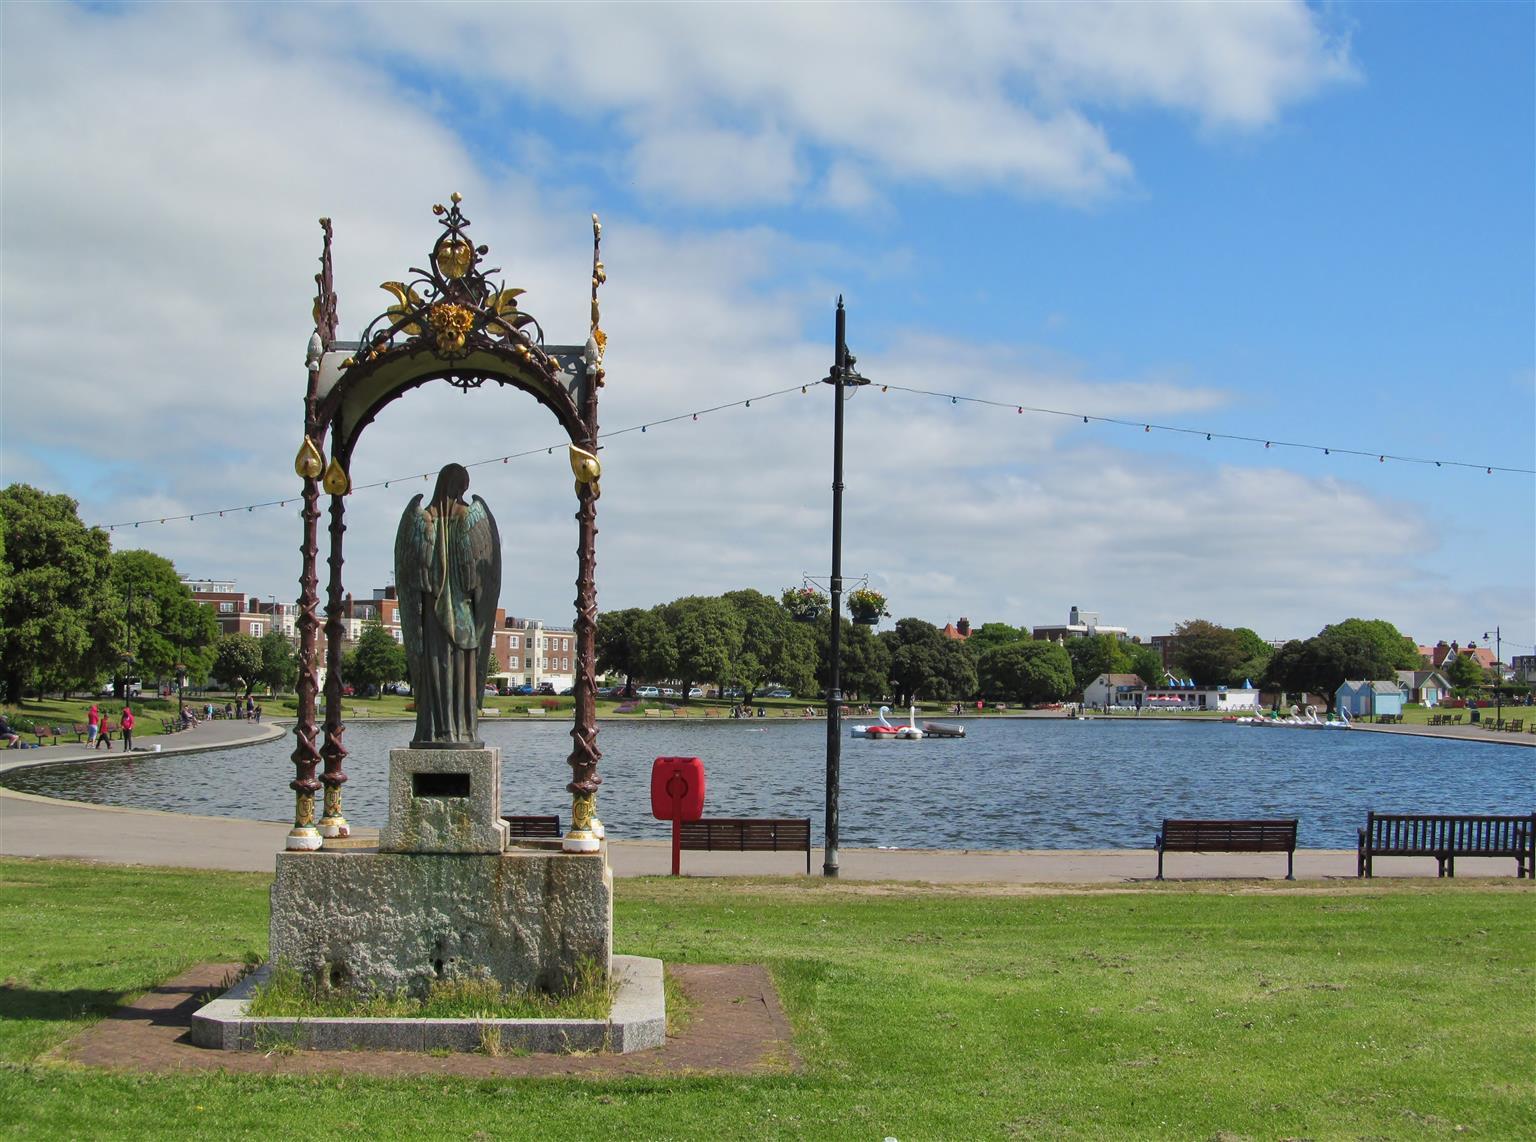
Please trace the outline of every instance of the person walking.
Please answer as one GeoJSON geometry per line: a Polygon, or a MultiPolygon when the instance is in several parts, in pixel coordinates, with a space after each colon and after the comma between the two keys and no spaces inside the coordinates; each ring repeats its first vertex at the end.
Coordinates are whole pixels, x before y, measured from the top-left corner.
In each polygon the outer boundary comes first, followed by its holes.
{"type": "Polygon", "coordinates": [[[97,705],[93,704],[88,711],[87,726],[88,736],[87,745],[94,747],[100,730],[101,716],[97,705]]]}
{"type": "Polygon", "coordinates": [[[126,704],[123,709],[120,722],[122,746],[124,752],[131,752],[133,748],[132,741],[132,734],[135,722],[134,714],[126,704]]]}
{"type": "Polygon", "coordinates": [[[99,723],[99,733],[96,740],[95,749],[99,750],[104,747],[110,752],[112,748],[111,736],[112,726],[104,716],[99,723]]]}

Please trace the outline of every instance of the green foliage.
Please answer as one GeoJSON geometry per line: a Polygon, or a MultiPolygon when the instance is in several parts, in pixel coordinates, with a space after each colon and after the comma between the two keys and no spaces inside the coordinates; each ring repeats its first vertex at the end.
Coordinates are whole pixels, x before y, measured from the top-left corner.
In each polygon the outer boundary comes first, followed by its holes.
{"type": "Polygon", "coordinates": [[[61,689],[84,681],[102,659],[101,648],[111,653],[114,611],[108,584],[109,539],[102,529],[85,527],[78,517],[76,501],[64,495],[50,495],[26,484],[13,484],[0,491],[0,532],[4,533],[6,573],[0,584],[0,675],[7,701],[20,702],[26,689],[61,689]]]}
{"type": "Polygon", "coordinates": [[[1422,669],[1422,661],[1414,641],[1401,633],[1393,624],[1385,620],[1370,620],[1351,618],[1323,628],[1318,637],[1342,640],[1350,646],[1367,642],[1376,648],[1377,654],[1370,660],[1380,664],[1378,675],[1354,677],[1390,677],[1390,672],[1400,669],[1422,669]]]}
{"type": "Polygon", "coordinates": [[[829,604],[829,597],[814,586],[806,585],[799,587],[786,588],[781,592],[780,605],[792,616],[808,616],[817,620],[827,611],[829,604]]]}
{"type": "Polygon", "coordinates": [[[356,687],[377,687],[404,679],[407,672],[407,663],[404,649],[377,619],[364,622],[348,671],[342,676],[356,687]]]}
{"type": "MultiPolygon", "coordinates": [[[[1113,635],[1104,634],[1091,637],[1069,639],[1063,647],[1071,663],[1073,678],[1073,693],[1081,693],[1086,686],[1101,674],[1130,673],[1132,659],[1124,644],[1113,635]]],[[[1152,685],[1159,684],[1161,675],[1142,679],[1152,685]]]]}
{"type": "Polygon", "coordinates": [[[1473,690],[1486,685],[1489,680],[1488,672],[1469,654],[1456,654],[1444,671],[1448,681],[1459,690],[1473,690]]]}
{"type": "MultiPolygon", "coordinates": [[[[839,658],[840,688],[845,698],[875,699],[886,694],[890,686],[891,657],[885,639],[888,632],[877,635],[871,626],[853,623],[845,618],[839,618],[840,653],[839,658]]],[[[830,621],[825,617],[816,629],[814,674],[817,685],[824,695],[830,686],[830,621]]]]}
{"type": "Polygon", "coordinates": [[[238,633],[224,634],[217,643],[213,668],[213,676],[228,688],[240,690],[243,697],[249,697],[262,666],[262,650],[260,642],[254,637],[238,633]]]}
{"type": "Polygon", "coordinates": [[[999,622],[990,622],[974,628],[966,641],[979,658],[983,652],[997,646],[1031,640],[1027,628],[1023,629],[999,622]]]}
{"type": "Polygon", "coordinates": [[[271,629],[260,640],[261,664],[256,677],[275,693],[293,689],[297,681],[298,663],[297,656],[289,639],[280,630],[271,629]]]}
{"type": "Polygon", "coordinates": [[[111,558],[111,585],[118,597],[123,600],[126,628],[123,638],[124,647],[133,657],[132,671],[147,679],[174,679],[178,663],[187,667],[188,678],[200,684],[212,671],[220,635],[218,620],[210,608],[195,601],[171,561],[145,549],[114,552],[111,558]]]}
{"type": "Polygon", "coordinates": [[[746,623],[738,610],[719,597],[688,596],[667,604],[663,611],[676,647],[675,675],[685,695],[694,682],[703,681],[718,683],[727,676],[731,665],[741,654],[746,623]]]}
{"type": "Polygon", "coordinates": [[[893,631],[883,632],[878,636],[890,653],[890,680],[896,706],[905,707],[915,702],[922,696],[941,698],[946,688],[941,655],[945,639],[938,627],[922,620],[909,617],[898,620],[893,631]]]}
{"type": "MultiPolygon", "coordinates": [[[[811,625],[795,621],[786,606],[753,589],[745,589],[726,593],[721,599],[736,612],[743,626],[740,649],[721,680],[727,684],[739,686],[749,694],[766,683],[779,682],[798,694],[812,688],[817,659],[815,634],[811,625]]],[[[820,617],[824,620],[827,613],[824,598],[820,617]]]]}
{"type": "Polygon", "coordinates": [[[1072,662],[1065,648],[1053,642],[1031,641],[1001,645],[984,652],[978,664],[978,681],[982,696],[990,700],[1000,700],[1028,705],[1058,701],[1067,697],[1076,690],[1072,662]]]}
{"type": "Polygon", "coordinates": [[[1192,678],[1199,684],[1208,686],[1240,685],[1243,679],[1240,675],[1245,659],[1245,640],[1235,631],[1204,619],[1193,619],[1176,625],[1173,632],[1175,640],[1171,656],[1178,674],[1192,678]]]}
{"type": "Polygon", "coordinates": [[[1346,680],[1390,680],[1396,676],[1386,645],[1368,625],[1352,621],[1324,628],[1317,636],[1304,641],[1292,640],[1275,652],[1265,672],[1265,687],[1291,692],[1309,691],[1323,696],[1332,709],[1338,687],[1346,680]]]}
{"type": "MultiPolygon", "coordinates": [[[[1149,645],[1138,643],[1120,644],[1126,658],[1123,672],[1135,674],[1148,686],[1160,686],[1164,678],[1164,668],[1160,653],[1149,645]]],[[[1257,680],[1258,672],[1244,677],[1257,680]]]]}
{"type": "Polygon", "coordinates": [[[599,614],[596,633],[596,664],[599,670],[622,674],[630,686],[638,679],[659,679],[671,677],[675,669],[676,650],[671,631],[660,609],[629,608],[599,614]]]}
{"type": "Polygon", "coordinates": [[[850,612],[856,616],[881,618],[888,616],[886,595],[869,587],[859,587],[849,592],[846,598],[846,603],[850,612]]]}

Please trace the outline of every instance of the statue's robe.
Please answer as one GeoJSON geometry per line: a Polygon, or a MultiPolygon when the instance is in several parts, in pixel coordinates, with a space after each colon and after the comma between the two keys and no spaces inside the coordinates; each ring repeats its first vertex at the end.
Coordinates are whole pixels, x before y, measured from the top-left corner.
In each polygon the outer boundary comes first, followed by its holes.
{"type": "Polygon", "coordinates": [[[421,494],[410,502],[399,524],[395,551],[396,581],[402,633],[418,716],[412,748],[478,748],[478,711],[490,660],[501,577],[499,533],[491,513],[480,496],[468,504],[455,500],[436,502],[423,509],[421,494]]]}

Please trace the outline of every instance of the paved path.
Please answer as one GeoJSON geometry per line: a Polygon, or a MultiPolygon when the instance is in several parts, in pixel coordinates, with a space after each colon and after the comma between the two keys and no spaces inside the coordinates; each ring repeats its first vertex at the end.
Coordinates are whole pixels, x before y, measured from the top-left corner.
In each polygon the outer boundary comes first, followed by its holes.
{"type": "MultiPolygon", "coordinates": [[[[70,859],[271,873],[290,824],[198,816],[83,804],[0,790],[0,855],[70,859]]],[[[850,880],[1007,884],[1106,883],[1144,881],[1155,875],[1156,859],[1150,848],[1113,850],[896,850],[843,848],[840,853],[840,876],[850,880]]],[[[804,876],[804,854],[687,852],[682,857],[683,872],[696,876],[804,876]]],[[[1283,876],[1284,854],[1172,854],[1165,858],[1165,874],[1203,879],[1283,876]]],[[[289,732],[284,725],[216,721],[158,740],[164,752],[192,752],[269,739],[289,732]]],[[[610,857],[616,876],[664,875],[670,871],[670,846],[666,841],[611,841],[610,857]]],[[[1348,850],[1301,850],[1296,854],[1295,869],[1298,879],[1355,878],[1355,852],[1348,850]]],[[[49,762],[101,758],[84,746],[62,745],[39,751],[6,752],[0,771],[36,762],[43,752],[49,762]]],[[[1474,727],[1368,727],[1374,733],[1410,733],[1481,741],[1513,739],[1474,727]]],[[[1377,866],[1385,876],[1435,876],[1433,859],[1395,858],[1377,866]]],[[[1512,861],[1459,859],[1462,875],[1510,875],[1512,861]]],[[[819,849],[812,854],[813,873],[820,877],[823,857],[819,849]]],[[[359,830],[355,839],[364,842],[376,836],[376,830],[359,830]]]]}

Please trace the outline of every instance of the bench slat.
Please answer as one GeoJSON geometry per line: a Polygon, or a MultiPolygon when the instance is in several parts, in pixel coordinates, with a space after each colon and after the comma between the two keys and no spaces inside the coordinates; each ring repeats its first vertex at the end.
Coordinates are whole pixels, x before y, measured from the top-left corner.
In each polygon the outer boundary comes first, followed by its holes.
{"type": "Polygon", "coordinates": [[[559,815],[504,815],[502,819],[507,823],[510,837],[517,838],[562,837],[559,815]]]}
{"type": "Polygon", "coordinates": [[[1357,877],[1371,877],[1374,856],[1423,856],[1436,858],[1439,877],[1453,876],[1455,856],[1511,857],[1517,860],[1517,879],[1536,874],[1536,852],[1532,852],[1536,836],[1536,813],[1526,816],[1457,814],[1389,814],[1370,811],[1366,827],[1359,832],[1357,877]]]}
{"type": "Polygon", "coordinates": [[[808,876],[810,871],[811,833],[811,818],[702,818],[680,824],[680,849],[694,851],[805,851],[808,876]]]}
{"type": "Polygon", "coordinates": [[[1251,819],[1222,820],[1212,819],[1164,819],[1162,832],[1155,838],[1154,845],[1158,855],[1157,879],[1162,879],[1164,852],[1285,852],[1288,858],[1287,879],[1294,879],[1293,866],[1298,824],[1298,819],[1255,820],[1251,819]]]}

